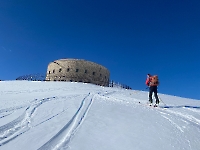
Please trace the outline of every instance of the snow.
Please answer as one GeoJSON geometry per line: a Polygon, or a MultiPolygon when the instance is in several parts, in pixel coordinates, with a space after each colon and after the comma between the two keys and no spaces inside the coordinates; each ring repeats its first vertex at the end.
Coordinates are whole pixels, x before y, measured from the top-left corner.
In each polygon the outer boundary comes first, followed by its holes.
{"type": "Polygon", "coordinates": [[[147,91],[128,90],[116,88],[96,86],[96,85],[80,83],[60,82],[3,81],[2,81],[1,80],[0,85],[0,150],[62,150],[66,149],[75,150],[158,150],[198,150],[200,146],[200,101],[167,95],[158,93],[161,100],[160,107],[156,108],[147,105],[148,93],[147,91]]]}

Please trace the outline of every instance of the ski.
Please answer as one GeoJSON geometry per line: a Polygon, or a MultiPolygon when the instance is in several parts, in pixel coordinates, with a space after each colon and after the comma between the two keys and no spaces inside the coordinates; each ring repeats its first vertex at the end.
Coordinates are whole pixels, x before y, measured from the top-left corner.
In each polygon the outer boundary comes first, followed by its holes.
{"type": "Polygon", "coordinates": [[[139,104],[141,104],[145,106],[148,106],[154,108],[163,108],[166,109],[171,107],[168,106],[160,106],[160,105],[155,103],[155,104],[147,102],[148,103],[143,103],[139,101],[139,104]]]}

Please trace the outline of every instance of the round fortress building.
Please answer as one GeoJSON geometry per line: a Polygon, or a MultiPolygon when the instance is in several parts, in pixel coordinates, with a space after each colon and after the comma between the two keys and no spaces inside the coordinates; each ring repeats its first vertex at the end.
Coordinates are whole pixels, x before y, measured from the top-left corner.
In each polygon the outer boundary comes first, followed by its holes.
{"type": "Polygon", "coordinates": [[[46,81],[65,81],[78,82],[91,83],[103,86],[109,86],[109,82],[110,74],[109,70],[103,66],[96,63],[80,59],[60,59],[52,62],[48,65],[46,77],[46,81]]]}

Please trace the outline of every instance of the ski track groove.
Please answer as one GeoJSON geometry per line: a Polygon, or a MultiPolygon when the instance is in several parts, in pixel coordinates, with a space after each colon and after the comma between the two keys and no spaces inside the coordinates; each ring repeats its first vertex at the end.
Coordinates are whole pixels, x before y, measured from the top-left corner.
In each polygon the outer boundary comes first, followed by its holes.
{"type": "Polygon", "coordinates": [[[189,114],[189,112],[197,112],[195,113],[199,114],[199,107],[195,107],[183,106],[185,105],[181,106],[167,107],[167,106],[162,107],[161,105],[161,107],[157,107],[155,108],[151,106],[148,106],[148,104],[140,103],[139,104],[135,103],[136,105],[140,105],[144,106],[149,109],[154,110],[161,114],[161,116],[169,121],[173,126],[179,130],[179,131],[184,132],[184,128],[181,127],[176,123],[170,119],[170,116],[174,116],[175,117],[179,120],[180,120],[184,122],[192,125],[199,129],[200,129],[200,120],[195,117],[194,116],[189,114]],[[187,110],[187,111],[183,113],[184,112],[176,111],[176,109],[178,109],[187,110]]]}
{"type": "Polygon", "coordinates": [[[8,116],[12,114],[14,111],[10,112],[12,113],[3,114],[0,118],[0,119],[8,116]]]}
{"type": "MultiPolygon", "coordinates": [[[[196,107],[192,108],[188,108],[184,106],[180,107],[175,108],[177,107],[175,105],[174,108],[160,107],[153,108],[149,107],[150,108],[153,110],[155,110],[160,113],[166,116],[173,115],[179,117],[177,118],[181,118],[185,121],[194,125],[199,128],[200,128],[200,120],[195,117],[194,116],[189,114],[189,112],[187,112],[183,113],[179,111],[175,111],[176,109],[184,109],[189,111],[196,112],[197,114],[199,113],[198,109],[194,108],[196,107]]],[[[142,104],[144,106],[146,105],[141,103],[139,104],[142,104]]]]}
{"type": "Polygon", "coordinates": [[[6,113],[12,111],[20,109],[27,107],[29,106],[27,105],[23,105],[21,106],[13,107],[5,109],[1,109],[0,111],[0,115],[1,113],[5,113],[6,111],[6,113]]]}
{"type": "MultiPolygon", "coordinates": [[[[180,126],[180,129],[176,123],[174,123],[176,122],[172,123],[174,121],[170,121],[170,120],[169,116],[173,115],[175,117],[179,120],[183,121],[184,122],[192,125],[199,129],[200,129],[200,120],[195,117],[194,116],[189,114],[189,112],[185,112],[183,113],[179,111],[171,110],[171,108],[163,108],[165,109],[161,108],[158,107],[154,109],[161,114],[161,116],[168,120],[174,125],[182,132],[183,130],[180,126]]],[[[183,109],[185,109],[185,107],[180,107],[183,109]]],[[[177,108],[172,108],[175,109],[177,108]]],[[[192,110],[187,110],[190,111],[192,110]]],[[[193,109],[195,109],[194,107],[193,109]]]]}
{"type": "Polygon", "coordinates": [[[62,149],[64,146],[66,149],[70,146],[68,146],[71,139],[75,134],[80,126],[83,122],[86,117],[89,110],[92,105],[93,100],[95,96],[95,94],[93,94],[89,93],[89,94],[85,96],[81,103],[79,107],[73,116],[69,121],[59,132],[43,145],[37,150],[55,150],[62,149]]]}
{"type": "Polygon", "coordinates": [[[163,115],[162,116],[162,117],[168,120],[173,126],[179,130],[181,130],[179,131],[183,133],[184,132],[180,126],[176,123],[170,119],[170,118],[163,115]]]}
{"type": "MultiPolygon", "coordinates": [[[[50,97],[52,98],[44,98],[40,100],[35,99],[35,100],[31,102],[34,104],[32,104],[26,108],[22,115],[19,116],[19,117],[12,121],[2,126],[0,126],[0,146],[2,146],[6,144],[14,139],[19,136],[23,134],[29,130],[31,128],[30,121],[34,113],[38,107],[44,103],[53,100],[51,99],[55,99],[55,97],[50,97]]],[[[6,109],[0,110],[0,112],[4,112],[13,111],[24,108],[25,106],[26,105],[21,105],[23,106],[14,107],[6,109]]]]}
{"type": "MultiPolygon", "coordinates": [[[[185,126],[180,126],[176,123],[174,122],[177,121],[177,120],[174,121],[170,119],[170,117],[174,118],[173,114],[174,115],[178,117],[175,119],[178,119],[180,121],[182,121],[186,123],[187,124],[191,124],[197,127],[198,128],[200,127],[198,126],[193,122],[189,121],[182,116],[184,116],[186,115],[181,113],[182,114],[180,117],[180,114],[178,116],[175,111],[171,111],[174,112],[170,114],[168,113],[162,113],[161,116],[170,122],[172,125],[173,126],[177,129],[183,134],[181,134],[184,138],[186,143],[187,141],[188,145],[188,148],[191,150],[192,150],[190,139],[187,139],[189,138],[185,136],[184,131],[185,133],[184,129],[185,131],[185,126]]],[[[179,143],[181,143],[183,142],[179,140],[179,143]]]]}
{"type": "Polygon", "coordinates": [[[43,121],[33,126],[34,127],[36,127],[46,122],[59,115],[65,112],[67,109],[65,109],[60,112],[54,115],[43,121]]]}
{"type": "MultiPolygon", "coordinates": [[[[174,131],[180,132],[179,136],[183,136],[183,137],[188,144],[188,148],[186,148],[192,150],[191,141],[188,137],[185,136],[185,129],[188,133],[188,130],[184,127],[186,126],[181,126],[179,125],[181,124],[176,121],[181,121],[187,123],[185,124],[190,124],[194,126],[195,127],[200,130],[200,120],[195,117],[189,113],[192,111],[192,112],[196,112],[197,116],[199,113],[199,107],[188,107],[190,108],[183,106],[179,107],[173,106],[175,107],[157,107],[155,108],[151,106],[152,107],[147,107],[150,109],[155,111],[161,115],[164,119],[168,120],[171,125],[177,130],[174,131]],[[178,109],[181,109],[185,112],[175,111],[178,109]],[[175,118],[177,119],[174,120],[174,118],[175,118]],[[170,119],[171,117],[172,119],[170,119]],[[185,110],[187,111],[184,111],[185,110]]],[[[181,143],[184,141],[180,141],[179,139],[179,143],[181,143]]],[[[144,104],[141,105],[145,106],[144,104]]]]}
{"type": "MultiPolygon", "coordinates": [[[[184,113],[178,112],[174,110],[170,110],[173,109],[180,108],[183,109],[194,112],[196,112],[198,115],[200,111],[199,112],[199,107],[183,105],[184,106],[174,106],[174,108],[173,107],[169,107],[169,109],[167,106],[161,107],[155,107],[157,108],[151,107],[153,106],[148,107],[148,104],[133,102],[133,104],[140,105],[147,107],[148,109],[155,110],[160,113],[161,113],[163,117],[169,121],[179,129],[182,133],[183,131],[176,123],[172,123],[174,121],[172,121],[166,116],[173,115],[178,117],[176,118],[180,118],[186,122],[191,124],[196,127],[200,129],[200,120],[186,112],[187,113],[184,113]]],[[[123,99],[122,99],[111,97],[107,97],[104,95],[110,95],[113,93],[106,93],[108,94],[100,95],[98,96],[103,96],[107,98],[108,99],[110,98],[115,100],[116,101],[120,102],[124,102],[128,103],[123,99]]]]}
{"type": "Polygon", "coordinates": [[[170,110],[167,110],[167,112],[172,114],[176,116],[178,117],[176,118],[181,118],[185,121],[193,125],[194,126],[198,127],[199,129],[200,127],[200,120],[189,114],[185,114],[183,113],[170,110]]]}

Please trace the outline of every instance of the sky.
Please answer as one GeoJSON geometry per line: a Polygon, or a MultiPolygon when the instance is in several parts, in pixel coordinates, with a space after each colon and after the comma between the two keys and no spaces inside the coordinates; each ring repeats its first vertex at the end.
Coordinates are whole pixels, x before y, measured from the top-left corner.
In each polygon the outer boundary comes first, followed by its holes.
{"type": "Polygon", "coordinates": [[[196,0],[178,0],[174,1],[170,0],[153,0],[155,1],[142,0],[138,1],[134,0],[104,0],[100,1],[86,0],[85,1],[75,0],[71,1],[67,0],[36,0],[32,1],[22,0],[1,0],[0,3],[0,66],[1,69],[0,80],[14,80],[18,77],[23,75],[39,73],[46,73],[48,64],[56,59],[68,58],[85,59],[102,65],[109,69],[110,73],[110,79],[127,85],[137,90],[146,90],[145,82],[147,73],[158,75],[160,80],[159,93],[161,93],[189,98],[200,99],[200,82],[199,78],[200,74],[199,70],[200,66],[199,58],[200,52],[200,1],[196,0]]]}
{"type": "Polygon", "coordinates": [[[153,150],[195,150],[199,149],[200,144],[199,140],[200,136],[200,101],[161,94],[162,100],[166,103],[160,102],[159,107],[155,107],[147,105],[146,95],[147,91],[127,90],[119,88],[103,87],[91,84],[63,82],[13,81],[4,81],[0,83],[0,136],[0,150],[11,150],[15,149],[20,150],[64,150],[68,149],[73,150],[153,150]]]}

